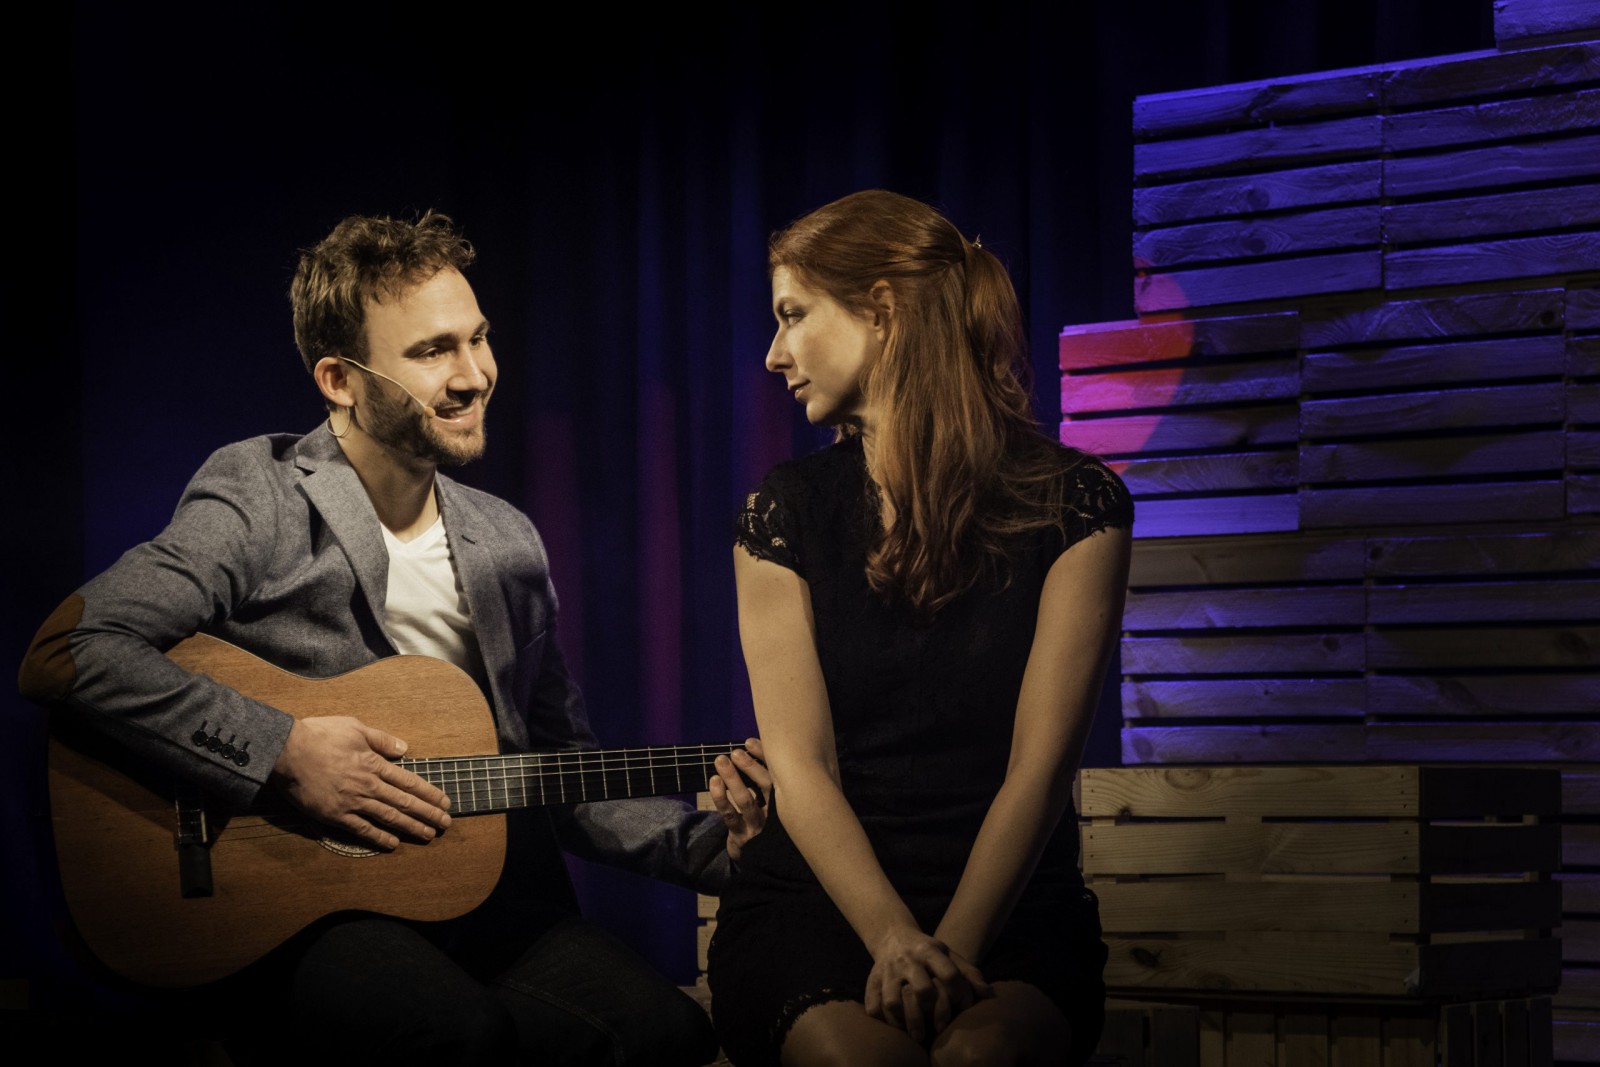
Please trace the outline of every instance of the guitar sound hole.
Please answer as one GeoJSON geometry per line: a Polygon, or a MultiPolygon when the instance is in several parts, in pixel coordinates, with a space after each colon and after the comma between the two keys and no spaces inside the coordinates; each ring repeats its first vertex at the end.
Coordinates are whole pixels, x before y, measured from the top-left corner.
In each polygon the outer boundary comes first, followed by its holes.
{"type": "Polygon", "coordinates": [[[347,858],[365,858],[381,855],[380,851],[356,840],[351,838],[324,835],[318,838],[318,843],[327,850],[337,855],[347,858]]]}

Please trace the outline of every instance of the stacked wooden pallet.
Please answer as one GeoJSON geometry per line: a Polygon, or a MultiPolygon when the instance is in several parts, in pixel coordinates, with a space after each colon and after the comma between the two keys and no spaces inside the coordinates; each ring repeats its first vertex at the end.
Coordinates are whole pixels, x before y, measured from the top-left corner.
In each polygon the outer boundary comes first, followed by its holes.
{"type": "MultiPolygon", "coordinates": [[[[1544,762],[1565,768],[1573,797],[1587,796],[1600,752],[1600,3],[1555,0],[1498,0],[1499,50],[1140,98],[1135,104],[1135,320],[1070,327],[1061,334],[1063,441],[1105,455],[1137,496],[1136,547],[1121,656],[1126,764],[1429,761],[1544,762]]],[[[1599,851],[1592,802],[1567,825],[1567,982],[1557,1003],[1557,1034],[1570,1058],[1600,1063],[1599,851]]]]}
{"type": "Polygon", "coordinates": [[[1554,770],[1369,765],[1365,766],[1090,769],[1080,779],[1085,878],[1099,896],[1110,957],[1105,978],[1114,995],[1183,1000],[1198,1007],[1199,1063],[1326,1063],[1335,1049],[1353,1062],[1427,1062],[1452,1041],[1520,1048],[1525,1063],[1533,1044],[1549,1049],[1549,1029],[1530,1032],[1527,1012],[1546,1013],[1561,972],[1561,946],[1550,934],[1561,920],[1560,888],[1550,877],[1559,864],[1560,778],[1554,770]]]}

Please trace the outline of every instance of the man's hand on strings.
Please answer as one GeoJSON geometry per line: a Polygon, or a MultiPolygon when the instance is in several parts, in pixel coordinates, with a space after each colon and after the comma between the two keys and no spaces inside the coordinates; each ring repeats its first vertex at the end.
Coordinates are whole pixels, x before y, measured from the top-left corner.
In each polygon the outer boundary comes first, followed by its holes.
{"type": "Polygon", "coordinates": [[[293,804],[317,820],[340,829],[380,849],[392,850],[400,844],[400,834],[417,841],[428,842],[450,825],[449,800],[445,793],[415,774],[391,762],[406,752],[406,742],[348,716],[314,716],[297,720],[272,771],[272,781],[293,804]]]}

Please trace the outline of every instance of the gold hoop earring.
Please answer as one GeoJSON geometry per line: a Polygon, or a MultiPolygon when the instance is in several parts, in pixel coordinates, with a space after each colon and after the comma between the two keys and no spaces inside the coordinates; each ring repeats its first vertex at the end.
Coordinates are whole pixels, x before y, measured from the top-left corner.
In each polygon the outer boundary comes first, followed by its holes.
{"type": "Polygon", "coordinates": [[[353,421],[353,408],[339,408],[334,410],[343,410],[347,416],[343,431],[334,429],[334,417],[335,411],[330,410],[328,417],[329,432],[337,439],[342,439],[347,436],[353,421]]]}

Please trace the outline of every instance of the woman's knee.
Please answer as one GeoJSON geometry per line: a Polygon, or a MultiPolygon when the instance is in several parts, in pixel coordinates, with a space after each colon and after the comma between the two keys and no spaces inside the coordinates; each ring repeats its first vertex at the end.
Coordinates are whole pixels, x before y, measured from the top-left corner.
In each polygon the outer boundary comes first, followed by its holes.
{"type": "Polygon", "coordinates": [[[991,1028],[980,1030],[948,1030],[934,1043],[929,1059],[932,1067],[1019,1067],[1026,1062],[1022,1057],[1022,1050],[1009,1034],[991,1028]]]}
{"type": "Polygon", "coordinates": [[[928,1067],[927,1053],[903,1031],[866,1015],[861,1005],[852,1001],[836,1001],[815,1006],[800,1016],[791,1028],[781,1050],[782,1067],[858,1067],[867,1063],[877,1067],[928,1067]]]}
{"type": "Polygon", "coordinates": [[[698,1067],[716,1060],[718,1048],[717,1038],[709,1017],[703,1008],[688,996],[680,994],[669,998],[665,997],[650,1007],[650,1026],[646,1041],[627,1051],[619,1061],[633,1067],[698,1067]]]}
{"type": "Polygon", "coordinates": [[[1019,983],[997,983],[997,996],[980,1002],[961,1014],[932,1044],[930,1063],[937,1067],[1056,1067],[1070,1063],[1072,1056],[1072,1027],[1058,1009],[1037,988],[1019,983]]]}

